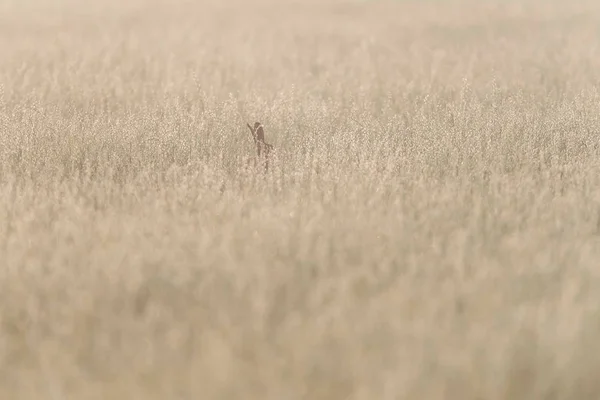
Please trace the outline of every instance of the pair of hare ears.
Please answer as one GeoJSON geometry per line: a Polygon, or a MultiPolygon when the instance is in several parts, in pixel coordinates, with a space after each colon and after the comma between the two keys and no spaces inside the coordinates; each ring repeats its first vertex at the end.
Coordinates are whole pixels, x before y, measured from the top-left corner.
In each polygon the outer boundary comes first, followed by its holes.
{"type": "Polygon", "coordinates": [[[259,122],[255,122],[253,128],[250,124],[246,124],[250,130],[255,141],[265,142],[264,141],[264,130],[262,124],[259,122]]]}

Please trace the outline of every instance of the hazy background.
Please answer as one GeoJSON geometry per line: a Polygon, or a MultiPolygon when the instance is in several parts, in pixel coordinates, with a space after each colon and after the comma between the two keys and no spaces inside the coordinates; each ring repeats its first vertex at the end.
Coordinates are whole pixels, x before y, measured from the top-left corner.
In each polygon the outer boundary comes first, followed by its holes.
{"type": "Polygon", "coordinates": [[[600,157],[600,4],[596,1],[523,0],[353,1],[0,0],[0,397],[10,399],[524,399],[596,399],[600,393],[600,157]],[[261,122],[277,154],[267,175],[243,168],[254,147],[246,123],[261,122]]]}

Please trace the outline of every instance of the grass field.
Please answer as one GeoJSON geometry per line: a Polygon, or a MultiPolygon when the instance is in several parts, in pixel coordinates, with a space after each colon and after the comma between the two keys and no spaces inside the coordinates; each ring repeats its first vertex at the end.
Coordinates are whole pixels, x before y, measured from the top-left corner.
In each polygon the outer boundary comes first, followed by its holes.
{"type": "Polygon", "coordinates": [[[466,400],[597,399],[600,395],[600,118],[600,6],[596,0],[286,1],[82,0],[0,0],[0,399],[247,399],[466,400]],[[246,123],[262,122],[276,153],[267,174],[244,169],[254,147],[246,123]]]}

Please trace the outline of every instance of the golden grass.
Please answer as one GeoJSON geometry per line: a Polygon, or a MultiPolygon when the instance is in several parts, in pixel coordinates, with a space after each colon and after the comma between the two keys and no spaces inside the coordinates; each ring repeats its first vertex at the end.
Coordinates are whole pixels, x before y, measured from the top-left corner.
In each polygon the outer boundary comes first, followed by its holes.
{"type": "Polygon", "coordinates": [[[5,0],[0,7],[0,393],[2,399],[590,399],[600,395],[600,272],[600,92],[600,11],[596,1],[281,1],[53,0],[5,0]],[[262,122],[277,155],[266,174],[247,172],[242,165],[255,148],[245,123],[262,122]]]}

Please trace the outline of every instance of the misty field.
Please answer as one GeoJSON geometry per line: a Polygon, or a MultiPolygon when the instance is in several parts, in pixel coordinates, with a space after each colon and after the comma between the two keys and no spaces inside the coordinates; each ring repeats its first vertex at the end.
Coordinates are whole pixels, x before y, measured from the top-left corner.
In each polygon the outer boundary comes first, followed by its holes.
{"type": "Polygon", "coordinates": [[[47,399],[466,400],[595,399],[600,397],[600,5],[594,0],[290,1],[80,0],[0,0],[0,399],[47,399]],[[267,141],[275,147],[268,172],[247,167],[255,147],[246,123],[263,122],[267,141]]]}

